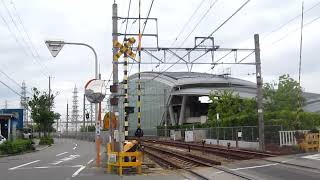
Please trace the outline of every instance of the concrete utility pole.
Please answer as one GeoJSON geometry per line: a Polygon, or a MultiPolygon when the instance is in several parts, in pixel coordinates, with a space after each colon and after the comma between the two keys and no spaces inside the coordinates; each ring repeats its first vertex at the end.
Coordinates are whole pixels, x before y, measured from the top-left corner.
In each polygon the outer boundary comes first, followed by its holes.
{"type": "Polygon", "coordinates": [[[92,127],[93,123],[93,107],[91,102],[90,104],[90,124],[92,127]]]}
{"type": "Polygon", "coordinates": [[[49,103],[50,105],[50,101],[51,97],[50,99],[51,95],[51,77],[49,75],[49,95],[48,93],[49,97],[49,103]]]}
{"type": "Polygon", "coordinates": [[[257,34],[254,35],[255,50],[255,54],[256,70],[257,91],[257,107],[258,117],[259,135],[259,150],[263,151],[265,150],[265,146],[264,127],[263,111],[263,107],[262,100],[263,100],[262,93],[262,87],[263,83],[261,71],[260,49],[259,39],[259,35],[257,34]]]}
{"type": "Polygon", "coordinates": [[[83,127],[85,130],[85,119],[86,121],[85,112],[85,105],[86,107],[85,102],[85,94],[83,94],[83,127]]]}
{"type": "Polygon", "coordinates": [[[28,108],[27,104],[26,89],[26,85],[24,80],[22,83],[21,90],[20,105],[23,110],[23,116],[24,126],[27,126],[28,124],[28,119],[27,112],[28,108]]]}
{"type": "MultiPolygon", "coordinates": [[[[113,42],[118,41],[118,20],[117,5],[114,1],[114,3],[112,6],[112,30],[113,42]]],[[[113,47],[113,53],[112,57],[113,61],[113,85],[117,86],[116,87],[116,93],[112,93],[111,96],[112,97],[116,97],[119,90],[118,86],[117,88],[118,82],[118,65],[117,61],[115,61],[113,57],[117,54],[118,50],[118,48],[113,47]]],[[[114,142],[112,125],[112,121],[110,120],[109,128],[111,139],[111,143],[113,144],[114,142]]],[[[112,111],[115,115],[118,120],[118,105],[112,105],[111,107],[112,111]]],[[[120,136],[121,128],[120,121],[119,120],[117,124],[118,126],[118,133],[120,136]]],[[[120,151],[122,148],[121,143],[119,143],[119,145],[118,147],[120,151]]],[[[120,137],[119,140],[120,141],[120,137]]]]}
{"type": "Polygon", "coordinates": [[[68,109],[68,102],[67,104],[67,110],[66,121],[67,119],[66,126],[66,132],[68,136],[68,116],[69,118],[68,109]]]}

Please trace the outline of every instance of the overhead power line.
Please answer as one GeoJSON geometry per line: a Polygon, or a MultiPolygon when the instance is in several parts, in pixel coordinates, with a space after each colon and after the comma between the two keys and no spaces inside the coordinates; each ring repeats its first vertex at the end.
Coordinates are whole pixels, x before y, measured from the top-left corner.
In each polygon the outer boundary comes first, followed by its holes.
{"type": "Polygon", "coordinates": [[[129,3],[127,15],[126,24],[125,28],[124,41],[126,39],[127,31],[128,23],[129,19],[128,19],[130,15],[131,1],[131,0],[129,2],[129,3]]]}
{"type": "Polygon", "coordinates": [[[14,93],[19,96],[22,97],[22,95],[8,85],[2,81],[0,79],[0,83],[1,83],[14,93]]]}
{"type": "Polygon", "coordinates": [[[210,11],[214,6],[217,2],[219,0],[214,0],[214,2],[210,5],[208,9],[203,15],[193,28],[191,31],[181,43],[179,46],[180,48],[184,43],[196,29],[199,25],[204,19],[208,14],[210,11]]]}
{"type": "Polygon", "coordinates": [[[206,0],[202,0],[196,8],[192,14],[186,22],[183,27],[180,31],[175,39],[171,45],[171,48],[179,38],[182,33],[191,21],[202,5],[205,1],[206,0]]]}
{"type": "MultiPolygon", "coordinates": [[[[12,78],[6,73],[2,70],[0,68],[0,72],[4,75],[11,81],[20,88],[21,88],[21,86],[17,81],[12,78]]],[[[27,93],[32,94],[31,92],[27,91],[26,90],[27,93]]]]}
{"type": "Polygon", "coordinates": [[[151,12],[153,6],[154,0],[152,0],[151,4],[148,11],[147,17],[144,23],[144,26],[142,31],[142,35],[143,35],[147,24],[147,22],[149,18],[149,16],[151,12]]]}
{"type": "Polygon", "coordinates": [[[28,49],[31,55],[33,60],[36,64],[40,65],[41,68],[45,70],[43,72],[41,69],[41,71],[44,76],[48,76],[47,75],[45,72],[49,71],[48,70],[42,63],[41,64],[37,58],[39,58],[39,55],[37,51],[34,47],[32,42],[27,32],[26,31],[21,19],[15,7],[13,1],[12,4],[15,10],[21,25],[23,31],[27,36],[28,40],[29,38],[29,44],[28,42],[25,38],[18,25],[14,19],[9,9],[4,1],[5,0],[1,0],[2,3],[12,23],[17,30],[18,33],[21,37],[23,43],[21,43],[18,39],[19,36],[11,29],[9,24],[5,19],[1,13],[1,15],[2,19],[5,23],[10,32],[14,35],[16,41],[22,48],[27,57],[28,56],[29,56],[28,52],[25,50],[28,49]],[[23,42],[24,43],[26,48],[24,48],[23,42]],[[35,54],[36,52],[36,56],[35,54]],[[30,44],[32,45],[29,45],[30,44]]]}
{"type": "MultiPolygon", "coordinates": [[[[272,46],[273,45],[281,41],[293,33],[301,29],[299,28],[301,27],[297,28],[292,31],[291,31],[283,36],[277,40],[272,42],[272,46]]],[[[320,18],[320,16],[317,17],[308,22],[303,25],[305,27],[319,20],[320,18]]]]}
{"type": "MultiPolygon", "coordinates": [[[[264,39],[274,33],[280,30],[287,25],[293,21],[297,19],[302,15],[300,14],[296,16],[289,20],[285,23],[281,25],[269,32],[264,35],[263,38],[264,39]]],[[[310,11],[316,7],[320,5],[320,2],[317,3],[303,12],[304,13],[308,13],[306,12],[310,11]]]]}
{"type": "Polygon", "coordinates": [[[0,68],[0,72],[3,74],[10,80],[19,87],[21,87],[21,85],[7,74],[2,70],[0,68]]]}
{"type": "Polygon", "coordinates": [[[205,38],[198,44],[187,53],[180,59],[180,58],[174,63],[163,71],[153,78],[151,79],[154,79],[158,77],[163,74],[163,73],[167,71],[179,62],[185,57],[192,51],[193,51],[198,47],[205,41],[209,38],[213,36],[212,35],[216,32],[225,24],[233,17],[244,7],[251,1],[249,0],[248,0],[243,4],[229,17],[214,30],[205,38]]]}

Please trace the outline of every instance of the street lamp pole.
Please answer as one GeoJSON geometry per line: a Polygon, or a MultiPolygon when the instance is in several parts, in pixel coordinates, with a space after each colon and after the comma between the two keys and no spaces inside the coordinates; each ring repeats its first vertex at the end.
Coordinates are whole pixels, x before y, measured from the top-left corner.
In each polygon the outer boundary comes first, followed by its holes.
{"type": "MultiPolygon", "coordinates": [[[[97,54],[93,47],[85,43],[68,42],[60,41],[54,41],[48,40],[44,42],[47,44],[47,45],[53,57],[56,57],[59,52],[63,46],[64,45],[70,45],[85,46],[91,49],[94,54],[95,60],[95,79],[99,79],[98,74],[98,59],[97,54]]],[[[97,153],[96,164],[98,166],[100,166],[100,134],[98,135],[96,130],[96,153],[97,153]]],[[[101,125],[98,112],[99,113],[98,109],[99,107],[98,103],[96,103],[95,106],[95,113],[96,129],[97,131],[97,128],[100,128],[100,123],[101,125]]]]}

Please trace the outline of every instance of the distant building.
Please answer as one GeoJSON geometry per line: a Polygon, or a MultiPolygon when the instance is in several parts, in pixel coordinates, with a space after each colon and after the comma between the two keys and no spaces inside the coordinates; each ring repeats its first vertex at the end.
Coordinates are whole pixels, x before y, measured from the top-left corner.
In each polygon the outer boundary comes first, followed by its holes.
{"type": "MultiPolygon", "coordinates": [[[[242,98],[246,98],[255,97],[256,93],[256,84],[248,81],[221,75],[214,75],[205,73],[189,72],[167,72],[163,73],[153,72],[143,72],[141,75],[141,86],[142,90],[141,103],[141,116],[142,128],[153,128],[161,124],[175,125],[179,124],[201,122],[206,122],[209,102],[201,102],[199,98],[203,96],[208,96],[212,90],[232,90],[242,98]]],[[[134,107],[137,103],[137,89],[138,75],[136,74],[129,77],[129,105],[134,107]]],[[[135,108],[135,113],[129,115],[129,123],[130,129],[135,129],[137,125],[137,114],[135,108]]],[[[123,109],[123,99],[121,98],[119,102],[120,111],[123,109]]],[[[120,119],[123,119],[123,111],[120,112],[120,119]]]]}
{"type": "MultiPolygon", "coordinates": [[[[153,128],[159,125],[173,125],[198,122],[203,123],[207,121],[207,117],[209,102],[203,100],[203,96],[208,96],[212,91],[221,90],[231,90],[239,94],[240,98],[252,98],[256,97],[256,83],[223,75],[216,75],[204,73],[190,72],[166,72],[162,73],[156,72],[141,72],[141,87],[142,91],[141,100],[141,125],[143,129],[153,128]]],[[[137,92],[138,74],[130,75],[128,82],[129,106],[136,106],[137,102],[137,92]]],[[[316,112],[320,112],[320,94],[304,93],[303,95],[306,99],[306,106],[303,108],[307,111],[316,112]]],[[[135,107],[135,112],[129,115],[129,127],[131,130],[135,130],[137,126],[137,110],[135,107]]],[[[123,98],[120,98],[119,103],[119,116],[122,123],[124,118],[123,105],[123,98]]],[[[122,88],[120,86],[120,93],[123,94],[122,88]]]]}
{"type": "Polygon", "coordinates": [[[14,139],[15,136],[16,138],[17,132],[16,134],[17,130],[21,130],[23,127],[23,121],[24,123],[23,114],[23,109],[0,109],[0,132],[4,137],[8,139],[10,133],[14,139]]]}

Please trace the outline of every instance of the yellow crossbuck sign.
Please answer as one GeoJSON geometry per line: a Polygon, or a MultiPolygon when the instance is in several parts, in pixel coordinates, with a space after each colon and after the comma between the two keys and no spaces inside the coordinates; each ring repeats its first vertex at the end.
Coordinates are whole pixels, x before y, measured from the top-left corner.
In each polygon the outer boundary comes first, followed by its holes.
{"type": "Polygon", "coordinates": [[[120,49],[118,53],[113,57],[116,62],[124,52],[125,53],[132,58],[135,59],[136,55],[136,54],[131,51],[130,46],[135,43],[136,40],[132,37],[130,38],[129,38],[127,42],[123,45],[117,41],[113,41],[113,44],[114,48],[118,48],[120,49]]]}

